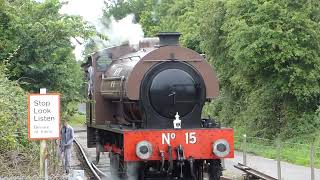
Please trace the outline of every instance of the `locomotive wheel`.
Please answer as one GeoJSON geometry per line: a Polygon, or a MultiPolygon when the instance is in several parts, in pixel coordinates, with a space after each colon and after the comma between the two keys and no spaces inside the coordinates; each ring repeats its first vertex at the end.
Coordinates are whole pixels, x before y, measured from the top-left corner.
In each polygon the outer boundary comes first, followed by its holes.
{"type": "Polygon", "coordinates": [[[221,161],[219,158],[218,160],[214,160],[210,161],[210,164],[208,170],[209,180],[219,180],[222,175],[222,170],[221,161]]]}
{"type": "Polygon", "coordinates": [[[123,156],[121,156],[118,154],[110,152],[109,157],[110,155],[110,167],[111,175],[114,180],[139,180],[139,175],[140,177],[139,170],[139,163],[135,162],[124,162],[123,156]]]}

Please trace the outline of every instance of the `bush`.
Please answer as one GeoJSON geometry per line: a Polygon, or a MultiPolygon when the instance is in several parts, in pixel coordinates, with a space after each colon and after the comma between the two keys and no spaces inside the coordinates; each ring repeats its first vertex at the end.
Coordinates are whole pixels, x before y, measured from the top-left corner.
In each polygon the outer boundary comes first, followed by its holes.
{"type": "Polygon", "coordinates": [[[27,99],[26,92],[19,87],[18,82],[11,81],[5,76],[3,71],[5,67],[0,66],[0,122],[0,146],[5,148],[0,148],[0,152],[13,150],[20,146],[24,147],[28,146],[27,133],[27,99]]]}
{"type": "Polygon", "coordinates": [[[320,48],[319,44],[320,36],[320,5],[318,1],[307,1],[273,0],[266,1],[252,0],[211,0],[204,5],[200,4],[199,17],[212,17],[200,19],[200,28],[204,51],[217,71],[221,85],[221,97],[214,104],[213,110],[215,115],[228,125],[235,126],[240,126],[247,132],[254,136],[269,138],[281,137],[288,138],[316,133],[320,127],[319,119],[316,111],[318,107],[320,96],[320,48]]]}

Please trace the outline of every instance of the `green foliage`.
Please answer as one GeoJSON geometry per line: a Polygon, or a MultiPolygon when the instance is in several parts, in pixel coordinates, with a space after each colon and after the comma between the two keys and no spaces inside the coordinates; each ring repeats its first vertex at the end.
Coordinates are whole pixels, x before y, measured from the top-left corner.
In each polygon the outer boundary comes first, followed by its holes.
{"type": "Polygon", "coordinates": [[[59,14],[59,10],[62,4],[57,0],[47,0],[42,3],[38,3],[32,0],[18,0],[14,1],[1,1],[2,5],[0,9],[0,18],[2,26],[0,26],[0,39],[2,40],[0,44],[0,59],[7,60],[8,71],[6,72],[11,80],[17,80],[23,89],[33,92],[38,92],[40,87],[46,87],[49,92],[58,92],[62,94],[62,108],[63,112],[69,113],[67,104],[77,101],[81,98],[79,92],[82,82],[81,68],[76,62],[72,51],[74,48],[70,41],[70,37],[88,37],[91,33],[91,29],[84,23],[80,17],[63,15],[59,14]],[[13,57],[9,55],[16,51],[13,57]]]}
{"type": "Polygon", "coordinates": [[[180,41],[182,45],[198,52],[201,52],[199,45],[200,44],[198,30],[199,22],[196,16],[195,5],[195,1],[191,0],[181,0],[179,1],[167,0],[152,2],[154,1],[148,1],[149,5],[148,6],[149,8],[143,11],[139,23],[141,23],[147,36],[153,36],[159,32],[181,32],[183,35],[180,41]]]}
{"type": "Polygon", "coordinates": [[[315,133],[320,127],[320,121],[315,115],[320,95],[320,48],[319,44],[320,40],[319,13],[320,9],[318,1],[308,1],[270,0],[266,1],[252,0],[239,1],[235,0],[211,0],[205,5],[198,0],[199,17],[212,17],[200,19],[200,33],[203,40],[202,46],[218,73],[222,87],[222,95],[231,101],[219,101],[216,115],[225,121],[237,126],[243,126],[255,135],[274,138],[279,135],[286,137],[290,137],[305,134],[315,133]],[[227,109],[229,113],[229,118],[222,115],[227,109]]]}
{"type": "MultiPolygon", "coordinates": [[[[76,61],[72,51],[74,48],[70,42],[70,38],[75,37],[80,37],[85,38],[91,35],[91,28],[86,25],[80,17],[63,15],[59,14],[59,10],[61,6],[60,0],[47,0],[41,3],[31,0],[0,0],[0,148],[0,174],[5,175],[36,175],[39,160],[38,153],[39,149],[38,144],[34,141],[29,141],[27,131],[27,92],[38,92],[40,87],[46,87],[49,92],[59,92],[61,95],[62,115],[62,119],[74,113],[79,100],[84,97],[80,95],[79,90],[83,83],[80,65],[76,61]]],[[[54,156],[50,156],[49,161],[54,156]]]]}
{"type": "Polygon", "coordinates": [[[75,114],[74,115],[70,117],[69,122],[69,123],[71,126],[75,126],[84,125],[86,121],[86,115],[77,113],[75,114]]]}
{"type": "Polygon", "coordinates": [[[19,85],[15,82],[10,81],[4,74],[5,67],[2,65],[0,65],[0,146],[5,148],[0,148],[0,154],[18,148],[26,148],[33,145],[28,143],[27,137],[27,105],[26,107],[27,101],[27,97],[25,91],[19,87],[19,85]]]}
{"type": "Polygon", "coordinates": [[[139,22],[140,20],[141,13],[146,9],[148,2],[149,1],[141,0],[114,0],[112,1],[106,2],[106,6],[104,12],[104,16],[105,18],[109,18],[112,16],[117,20],[119,20],[125,17],[129,14],[135,14],[136,21],[139,22]]]}

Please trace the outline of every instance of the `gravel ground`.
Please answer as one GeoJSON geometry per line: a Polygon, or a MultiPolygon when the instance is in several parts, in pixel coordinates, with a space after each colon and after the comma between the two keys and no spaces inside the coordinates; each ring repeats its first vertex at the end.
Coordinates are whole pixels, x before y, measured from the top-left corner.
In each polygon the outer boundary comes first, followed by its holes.
{"type": "MultiPolygon", "coordinates": [[[[72,171],[69,175],[69,177],[72,177],[74,173],[75,175],[77,172],[75,171],[81,170],[85,171],[83,170],[85,169],[82,163],[82,162],[79,161],[79,157],[76,147],[75,143],[73,146],[71,160],[72,158],[71,163],[71,167],[72,171]]],[[[84,173],[84,178],[81,180],[85,180],[89,179],[87,174],[84,173]]]]}

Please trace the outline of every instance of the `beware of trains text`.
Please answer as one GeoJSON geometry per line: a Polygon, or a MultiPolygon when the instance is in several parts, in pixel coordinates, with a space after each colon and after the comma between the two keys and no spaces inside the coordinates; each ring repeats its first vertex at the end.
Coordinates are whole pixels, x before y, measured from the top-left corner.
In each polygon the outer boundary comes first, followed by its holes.
{"type": "Polygon", "coordinates": [[[30,139],[55,139],[59,138],[60,114],[60,94],[30,94],[29,97],[28,108],[29,106],[28,123],[28,130],[29,134],[28,134],[30,139]]]}

